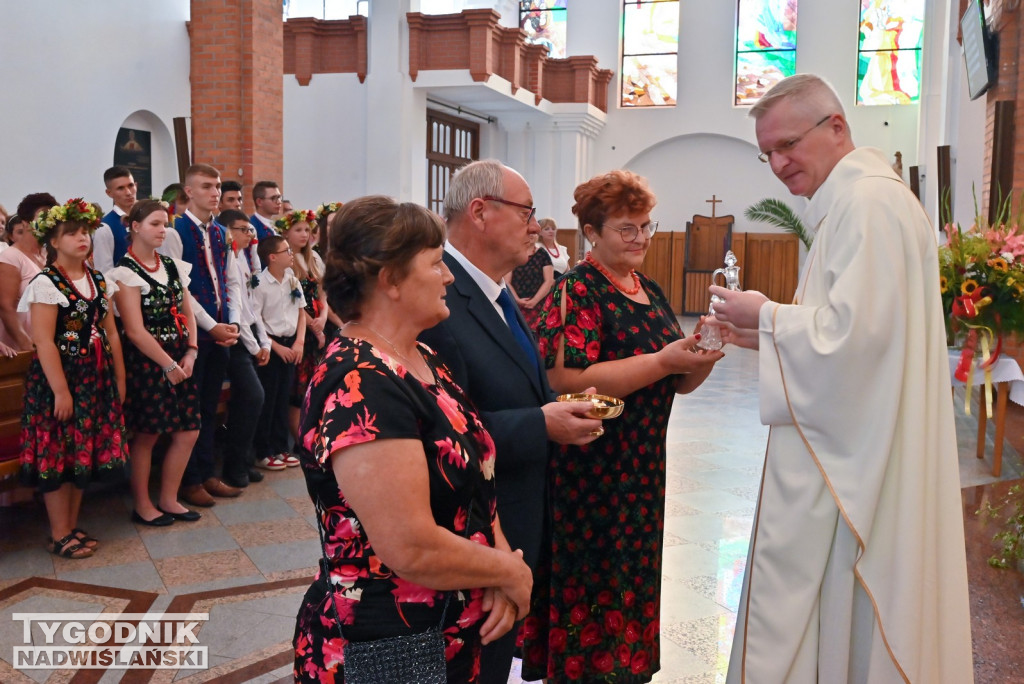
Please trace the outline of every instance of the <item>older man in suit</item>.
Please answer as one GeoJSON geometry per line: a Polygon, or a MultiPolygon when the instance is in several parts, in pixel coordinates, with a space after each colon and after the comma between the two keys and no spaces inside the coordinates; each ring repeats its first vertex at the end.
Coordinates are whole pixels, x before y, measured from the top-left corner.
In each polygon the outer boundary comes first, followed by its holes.
{"type": "MultiPolygon", "coordinates": [[[[496,479],[499,521],[511,547],[521,549],[528,564],[535,569],[546,530],[546,467],[553,443],[586,444],[601,434],[601,422],[583,416],[590,404],[555,402],[531,332],[504,285],[503,275],[526,262],[540,229],[535,217],[531,189],[519,173],[494,160],[482,160],[463,167],[452,177],[444,204],[449,236],[443,259],[456,280],[447,288],[448,319],[422,335],[422,340],[438,352],[453,373],[455,379],[481,411],[496,446],[496,479]]],[[[507,683],[514,649],[515,629],[504,638],[485,647],[481,668],[481,682],[507,683]]]]}

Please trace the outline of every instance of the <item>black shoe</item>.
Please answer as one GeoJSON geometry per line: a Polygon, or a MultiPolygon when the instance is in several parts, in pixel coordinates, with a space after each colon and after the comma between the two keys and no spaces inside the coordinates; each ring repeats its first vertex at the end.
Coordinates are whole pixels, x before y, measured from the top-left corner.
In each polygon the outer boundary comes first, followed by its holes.
{"type": "Polygon", "coordinates": [[[256,483],[260,482],[264,480],[264,474],[258,470],[254,468],[250,468],[248,471],[248,479],[250,483],[256,483]]]}
{"type": "Polygon", "coordinates": [[[157,507],[164,515],[161,517],[169,517],[176,521],[192,522],[197,521],[201,518],[201,514],[196,511],[190,510],[180,513],[169,512],[157,507]]]}
{"type": "Polygon", "coordinates": [[[162,512],[163,514],[151,520],[146,520],[133,509],[131,519],[134,523],[156,527],[163,527],[173,525],[175,518],[168,514],[162,512]]]}
{"type": "Polygon", "coordinates": [[[222,478],[222,481],[230,486],[242,489],[246,488],[252,479],[244,470],[241,474],[237,475],[225,473],[222,478]]]}

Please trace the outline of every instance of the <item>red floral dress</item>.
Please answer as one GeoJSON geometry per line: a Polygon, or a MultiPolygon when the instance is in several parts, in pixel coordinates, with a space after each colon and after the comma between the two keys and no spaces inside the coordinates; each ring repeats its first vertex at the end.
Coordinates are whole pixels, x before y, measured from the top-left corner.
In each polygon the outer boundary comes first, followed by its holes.
{"type": "Polygon", "coordinates": [[[23,485],[36,487],[41,492],[55,491],[66,482],[83,489],[90,481],[121,477],[127,457],[122,407],[118,393],[110,347],[102,323],[110,308],[106,295],[106,282],[98,270],[86,269],[94,284],[95,295],[90,299],[80,293],[55,269],[47,266],[35,278],[48,278],[67,301],[67,305],[57,305],[55,340],[63,372],[73,400],[73,415],[68,421],[59,421],[53,416],[54,396],[37,355],[33,357],[27,372],[21,435],[20,475],[23,485]]]}
{"type": "MultiPolygon", "coordinates": [[[[549,562],[542,562],[536,573],[531,612],[522,629],[525,680],[547,678],[549,684],[569,681],[590,682],[648,682],[660,668],[659,623],[665,488],[665,448],[667,424],[675,392],[673,375],[624,397],[625,409],[621,416],[604,422],[605,435],[585,446],[562,446],[548,467],[552,536],[549,562]]],[[[552,368],[560,339],[565,336],[564,366],[583,369],[591,364],[655,352],[684,335],[666,298],[656,283],[638,273],[651,305],[637,304],[620,293],[591,265],[583,262],[565,275],[546,300],[536,332],[547,367],[552,368]],[[566,289],[565,326],[561,318],[562,284],[566,289]]]]}
{"type": "MultiPolygon", "coordinates": [[[[335,617],[335,606],[347,638],[362,641],[421,632],[439,625],[447,592],[432,590],[402,579],[381,561],[335,479],[330,457],[336,450],[375,440],[415,438],[422,441],[429,473],[430,503],[436,524],[481,544],[493,547],[496,504],[494,485],[494,444],[470,404],[433,352],[420,345],[437,381],[426,386],[397,362],[364,341],[338,336],[328,344],[323,361],[313,373],[300,427],[302,447],[298,450],[311,499],[320,504],[334,600],[333,606],[321,570],[306,594],[296,619],[294,676],[296,682],[343,682],[343,645],[335,617]],[[462,443],[471,444],[471,454],[463,450],[462,443]]],[[[455,591],[445,615],[444,630],[447,643],[448,682],[477,682],[481,647],[479,629],[485,617],[482,608],[483,589],[455,591]]]]}
{"type": "MultiPolygon", "coordinates": [[[[291,395],[289,399],[291,406],[301,407],[312,376],[319,363],[324,350],[319,348],[316,336],[307,325],[304,339],[303,356],[297,365],[294,377],[291,395]]],[[[305,311],[313,318],[317,318],[322,310],[319,298],[320,280],[309,275],[299,281],[306,302],[305,311]]]]}

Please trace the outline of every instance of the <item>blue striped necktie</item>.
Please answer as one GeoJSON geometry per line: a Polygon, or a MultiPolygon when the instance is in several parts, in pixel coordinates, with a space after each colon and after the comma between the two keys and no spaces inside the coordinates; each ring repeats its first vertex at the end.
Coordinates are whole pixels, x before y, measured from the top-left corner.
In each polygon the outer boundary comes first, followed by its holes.
{"type": "Polygon", "coordinates": [[[541,369],[536,350],[529,336],[519,322],[517,309],[506,288],[502,288],[497,301],[504,314],[505,319],[517,344],[522,348],[539,373],[541,369]]]}

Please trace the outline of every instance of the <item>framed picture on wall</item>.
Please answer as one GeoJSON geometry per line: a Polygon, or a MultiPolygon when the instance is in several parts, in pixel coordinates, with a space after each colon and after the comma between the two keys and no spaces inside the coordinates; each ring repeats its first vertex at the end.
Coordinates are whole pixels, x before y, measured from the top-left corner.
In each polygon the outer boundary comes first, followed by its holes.
{"type": "Polygon", "coordinates": [[[116,138],[113,164],[126,167],[131,171],[137,186],[137,197],[146,198],[153,196],[152,181],[152,159],[151,136],[149,131],[125,128],[120,128],[116,138]]]}

